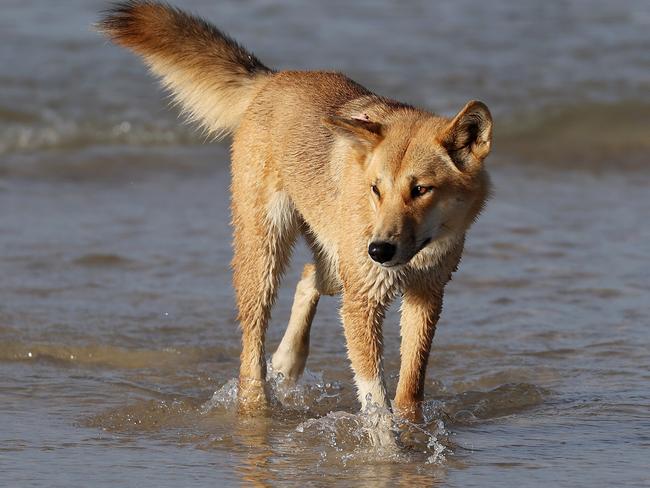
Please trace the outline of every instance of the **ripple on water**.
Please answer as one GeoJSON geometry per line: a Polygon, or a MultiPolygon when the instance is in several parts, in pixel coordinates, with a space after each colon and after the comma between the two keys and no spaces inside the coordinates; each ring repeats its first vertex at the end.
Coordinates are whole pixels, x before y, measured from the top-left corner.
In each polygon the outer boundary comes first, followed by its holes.
{"type": "Polygon", "coordinates": [[[84,267],[95,268],[101,268],[105,267],[110,268],[127,268],[135,265],[135,261],[125,257],[116,254],[104,253],[91,253],[89,254],[85,254],[73,260],[73,264],[84,267]]]}
{"type": "MultiPolygon", "coordinates": [[[[321,406],[322,399],[335,398],[340,399],[340,385],[323,382],[322,375],[307,372],[304,379],[295,385],[287,386],[279,377],[271,375],[270,387],[273,415],[283,416],[282,412],[287,408],[293,411],[300,411],[310,417],[297,424],[293,432],[287,434],[295,444],[306,446],[324,442],[320,457],[321,462],[336,459],[344,464],[375,462],[380,460],[396,462],[411,462],[419,460],[434,464],[445,460],[445,453],[452,453],[454,446],[449,438],[443,420],[452,425],[473,424],[514,414],[541,405],[549,392],[537,386],[526,383],[506,384],[487,391],[466,391],[442,400],[427,400],[423,406],[424,422],[420,424],[411,423],[390,413],[375,409],[359,414],[321,406]],[[378,448],[373,443],[373,433],[387,417],[391,428],[403,447],[400,451],[378,448]]],[[[237,379],[231,379],[218,390],[209,401],[202,405],[201,411],[204,415],[216,411],[235,411],[237,400],[237,379]]]]}
{"type": "Polygon", "coordinates": [[[38,343],[25,343],[18,341],[8,341],[0,344],[0,361],[48,361],[59,364],[98,366],[119,369],[144,369],[152,367],[167,369],[171,368],[175,369],[184,364],[193,364],[206,357],[214,357],[214,351],[205,349],[188,347],[182,348],[151,349],[118,347],[101,344],[77,345],[38,343]]]}
{"type": "Polygon", "coordinates": [[[534,385],[526,383],[504,384],[487,391],[465,391],[439,400],[427,400],[423,407],[424,421],[419,424],[408,422],[377,406],[360,413],[350,413],[357,406],[344,402],[340,383],[326,381],[322,374],[307,371],[297,384],[289,384],[269,367],[269,387],[271,406],[267,414],[253,422],[237,416],[238,381],[235,377],[226,382],[206,401],[191,396],[161,395],[161,399],[140,399],[128,405],[114,408],[88,418],[83,425],[118,434],[146,434],[166,437],[171,435],[178,441],[193,444],[202,449],[222,449],[226,447],[245,450],[252,438],[263,437],[261,444],[272,444],[270,438],[275,436],[278,456],[283,449],[302,455],[316,456],[313,461],[318,464],[338,463],[344,466],[373,463],[410,463],[441,464],[458,446],[453,443],[445,426],[474,424],[514,414],[541,405],[548,392],[534,385]],[[397,442],[398,447],[377,444],[378,433],[387,433],[397,442]]]}
{"type": "Polygon", "coordinates": [[[151,433],[174,429],[190,427],[197,416],[198,408],[198,402],[188,398],[183,399],[163,400],[142,400],[98,414],[87,419],[82,423],[86,426],[116,433],[128,434],[135,433],[151,433]]]}
{"type": "Polygon", "coordinates": [[[443,409],[455,424],[466,424],[508,416],[541,405],[550,392],[537,386],[526,383],[504,384],[489,391],[465,391],[443,402],[443,409]]]}

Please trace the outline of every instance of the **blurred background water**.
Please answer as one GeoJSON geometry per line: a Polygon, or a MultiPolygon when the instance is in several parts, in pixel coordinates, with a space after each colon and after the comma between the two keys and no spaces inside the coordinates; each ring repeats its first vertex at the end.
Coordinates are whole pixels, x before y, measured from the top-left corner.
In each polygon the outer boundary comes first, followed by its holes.
{"type": "MultiPolygon", "coordinates": [[[[314,324],[310,375],[295,391],[278,391],[270,419],[238,419],[232,408],[232,382],[237,372],[239,341],[229,272],[228,145],[207,141],[180,120],[138,59],[106,42],[89,27],[109,4],[100,0],[0,1],[0,473],[6,486],[221,485],[394,485],[650,486],[650,363],[648,150],[650,145],[650,5],[647,1],[376,1],[334,2],[177,0],[173,3],[215,22],[274,68],[341,70],[376,92],[451,116],[471,98],[484,100],[495,114],[495,150],[489,161],[496,193],[470,234],[462,266],[450,286],[432,354],[427,385],[428,422],[405,457],[388,460],[368,447],[354,394],[335,299],[323,299],[314,324]]],[[[298,246],[269,329],[269,351],[279,340],[288,316],[295,281],[308,253],[298,246]]],[[[395,310],[385,323],[387,369],[397,374],[399,332],[395,310]]]]}

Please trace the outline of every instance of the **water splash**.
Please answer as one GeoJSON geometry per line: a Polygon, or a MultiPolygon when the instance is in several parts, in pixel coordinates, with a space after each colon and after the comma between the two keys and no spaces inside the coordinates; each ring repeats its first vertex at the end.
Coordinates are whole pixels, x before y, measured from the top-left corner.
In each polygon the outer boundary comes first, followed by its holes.
{"type": "Polygon", "coordinates": [[[294,442],[309,444],[319,440],[322,444],[321,462],[337,460],[344,465],[360,463],[389,462],[398,463],[423,462],[429,464],[441,464],[446,460],[445,453],[449,450],[440,440],[447,435],[443,422],[439,420],[419,425],[403,419],[384,409],[373,409],[357,414],[341,411],[335,411],[319,418],[310,419],[299,424],[291,435],[294,442]],[[378,433],[383,433],[387,427],[396,442],[391,445],[385,442],[377,443],[378,433]]]}
{"type": "MultiPolygon", "coordinates": [[[[300,380],[295,383],[287,381],[281,373],[275,372],[269,362],[267,366],[267,378],[270,396],[269,400],[272,408],[279,410],[299,411],[305,413],[313,413],[325,410],[330,411],[338,406],[341,398],[340,394],[342,387],[339,382],[330,382],[325,380],[322,373],[317,373],[306,370],[300,380]]],[[[238,378],[232,378],[213,394],[212,398],[202,406],[201,412],[205,414],[219,408],[229,410],[236,408],[238,391],[238,378]]]]}
{"type": "MultiPolygon", "coordinates": [[[[288,435],[291,442],[307,446],[316,443],[322,446],[320,462],[339,462],[343,464],[386,462],[405,463],[417,461],[429,464],[439,464],[445,461],[449,448],[441,441],[448,435],[441,418],[442,408],[439,402],[426,402],[423,409],[424,423],[416,424],[395,415],[389,410],[372,402],[361,412],[356,414],[341,410],[341,385],[337,382],[327,382],[322,374],[306,370],[301,379],[295,383],[286,380],[282,374],[274,371],[269,362],[267,369],[271,411],[282,416],[288,411],[294,414],[298,412],[312,417],[299,423],[288,435]]],[[[231,378],[199,409],[202,415],[218,410],[234,411],[237,407],[238,378],[231,378]]]]}
{"type": "Polygon", "coordinates": [[[227,382],[218,390],[214,393],[210,400],[209,400],[201,406],[200,412],[204,415],[218,408],[229,410],[236,408],[238,391],[238,378],[232,378],[227,382]]]}
{"type": "Polygon", "coordinates": [[[326,409],[330,411],[340,404],[342,387],[340,383],[335,381],[331,382],[324,379],[322,372],[313,372],[306,369],[298,382],[287,381],[282,373],[274,371],[270,362],[267,366],[267,375],[272,395],[271,402],[285,409],[298,410],[306,413],[326,409]]]}

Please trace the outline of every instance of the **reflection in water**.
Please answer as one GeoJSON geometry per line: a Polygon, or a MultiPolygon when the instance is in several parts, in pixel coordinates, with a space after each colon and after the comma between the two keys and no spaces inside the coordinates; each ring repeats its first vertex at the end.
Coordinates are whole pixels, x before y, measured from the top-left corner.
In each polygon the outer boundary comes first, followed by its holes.
{"type": "Polygon", "coordinates": [[[238,418],[233,429],[241,444],[242,452],[247,453],[243,456],[242,463],[235,468],[245,486],[265,487],[272,486],[274,481],[279,481],[273,468],[271,459],[274,454],[269,441],[269,436],[272,426],[271,418],[264,416],[247,418],[238,418]]]}

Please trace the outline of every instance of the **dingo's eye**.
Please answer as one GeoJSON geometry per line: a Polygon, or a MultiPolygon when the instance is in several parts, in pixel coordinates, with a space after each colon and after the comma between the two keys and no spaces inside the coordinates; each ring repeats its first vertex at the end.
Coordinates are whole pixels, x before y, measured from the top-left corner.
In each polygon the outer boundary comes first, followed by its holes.
{"type": "Polygon", "coordinates": [[[378,197],[380,197],[380,192],[377,186],[376,185],[372,185],[371,188],[374,194],[378,197]]]}
{"type": "Polygon", "coordinates": [[[418,186],[413,187],[411,191],[411,197],[413,198],[417,198],[422,196],[432,191],[433,191],[433,187],[429,186],[422,186],[418,185],[418,186]]]}

